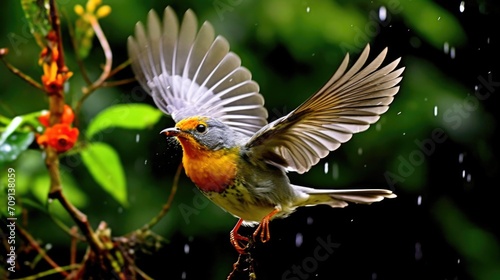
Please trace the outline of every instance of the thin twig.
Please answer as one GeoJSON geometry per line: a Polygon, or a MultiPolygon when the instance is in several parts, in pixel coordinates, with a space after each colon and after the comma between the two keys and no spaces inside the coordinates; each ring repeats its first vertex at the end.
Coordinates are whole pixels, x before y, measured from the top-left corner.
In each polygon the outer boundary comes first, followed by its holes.
{"type": "Polygon", "coordinates": [[[181,172],[183,168],[183,167],[182,163],[180,163],[177,169],[173,182],[171,192],[167,200],[167,201],[162,208],[158,215],[151,219],[151,221],[143,226],[140,230],[141,231],[146,231],[150,229],[160,221],[168,212],[172,205],[173,200],[176,193],[181,172]]]}
{"type": "MultiPolygon", "coordinates": [[[[21,278],[16,278],[16,280],[34,280],[54,274],[59,272],[52,269],[50,270],[44,271],[36,274],[21,278]]],[[[82,265],[76,264],[74,265],[69,265],[60,267],[61,269],[65,271],[70,271],[78,268],[82,265]]]]}
{"type": "Polygon", "coordinates": [[[108,41],[96,17],[90,17],[89,19],[92,26],[94,30],[95,34],[99,41],[103,50],[105,57],[105,64],[103,68],[103,71],[98,79],[88,87],[84,89],[84,96],[90,93],[99,87],[109,76],[111,72],[112,68],[112,62],[113,60],[112,51],[108,41]]]}
{"type": "Polygon", "coordinates": [[[107,78],[109,78],[113,76],[131,64],[131,59],[129,59],[123,62],[112,70],[111,71],[108,76],[107,78]]]}
{"type": "Polygon", "coordinates": [[[20,234],[22,238],[24,238],[38,253],[47,263],[53,267],[56,272],[60,273],[65,277],[69,275],[69,273],[61,268],[55,261],[46,254],[45,250],[41,248],[36,240],[32,237],[30,233],[24,230],[21,226],[17,225],[16,226],[16,227],[20,234]]]}
{"type": "Polygon", "coordinates": [[[134,78],[127,78],[129,79],[125,79],[116,81],[105,82],[100,86],[105,87],[113,87],[122,85],[134,82],[137,80],[134,78]]]}
{"type": "Polygon", "coordinates": [[[41,84],[34,80],[29,76],[25,74],[20,70],[6,61],[2,58],[0,58],[0,59],[12,73],[19,77],[25,81],[32,86],[40,90],[45,91],[45,90],[41,84]]]}

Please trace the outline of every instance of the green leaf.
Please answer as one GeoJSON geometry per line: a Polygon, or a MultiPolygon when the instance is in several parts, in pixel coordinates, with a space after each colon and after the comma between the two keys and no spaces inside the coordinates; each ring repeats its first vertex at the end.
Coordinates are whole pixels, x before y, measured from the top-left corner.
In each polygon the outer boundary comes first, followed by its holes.
{"type": "Polygon", "coordinates": [[[0,165],[9,162],[16,160],[19,155],[28,148],[31,143],[33,142],[34,138],[34,132],[12,132],[0,145],[0,165]]]}
{"type": "Polygon", "coordinates": [[[39,46],[43,48],[46,47],[45,38],[48,33],[52,28],[49,18],[49,0],[21,0],[22,7],[29,26],[31,32],[39,46]]]}
{"type": "Polygon", "coordinates": [[[127,191],[124,172],[118,155],[112,147],[102,142],[97,142],[90,145],[82,151],[81,155],[84,163],[95,180],[100,184],[103,189],[107,192],[121,204],[127,207],[127,191]]]}
{"type": "Polygon", "coordinates": [[[98,132],[114,127],[118,127],[130,129],[144,129],[156,123],[163,114],[161,111],[146,104],[122,104],[112,106],[104,110],[93,119],[89,125],[86,134],[89,139],[98,132]]]}

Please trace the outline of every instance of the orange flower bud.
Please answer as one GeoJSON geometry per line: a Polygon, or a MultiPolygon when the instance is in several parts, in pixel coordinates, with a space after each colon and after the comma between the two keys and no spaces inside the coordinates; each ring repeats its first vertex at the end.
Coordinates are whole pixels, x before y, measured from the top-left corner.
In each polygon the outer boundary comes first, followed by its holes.
{"type": "Polygon", "coordinates": [[[44,134],[37,137],[37,143],[42,147],[50,146],[56,149],[58,153],[64,152],[72,148],[78,139],[79,131],[77,128],[72,128],[67,124],[56,124],[55,126],[49,127],[45,130],[44,134]]]}

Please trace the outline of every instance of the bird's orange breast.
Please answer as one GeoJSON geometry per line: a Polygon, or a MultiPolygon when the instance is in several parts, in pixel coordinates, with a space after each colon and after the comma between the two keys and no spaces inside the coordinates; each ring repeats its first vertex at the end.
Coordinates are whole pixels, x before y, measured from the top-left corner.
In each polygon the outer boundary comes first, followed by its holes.
{"type": "Polygon", "coordinates": [[[215,151],[210,150],[196,142],[194,139],[179,137],[179,140],[183,148],[183,164],[186,174],[201,190],[209,192],[211,191],[222,192],[228,185],[232,184],[237,172],[237,165],[239,153],[239,148],[223,149],[215,151]]]}

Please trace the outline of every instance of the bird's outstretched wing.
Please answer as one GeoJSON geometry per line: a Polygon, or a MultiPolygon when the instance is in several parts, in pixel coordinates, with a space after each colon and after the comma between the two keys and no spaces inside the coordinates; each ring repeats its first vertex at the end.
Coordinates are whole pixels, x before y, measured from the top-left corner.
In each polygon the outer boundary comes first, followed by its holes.
{"type": "Polygon", "coordinates": [[[354,65],[346,72],[348,66],[349,56],[346,56],[339,68],[329,81],[315,94],[289,114],[270,123],[258,131],[246,144],[246,150],[254,158],[285,167],[287,170],[302,173],[306,172],[322,158],[350,139],[354,133],[365,131],[368,127],[379,119],[380,115],[388,110],[388,106],[393,100],[393,96],[398,92],[403,68],[395,69],[401,59],[396,60],[381,69],[380,67],[387,53],[387,47],[370,63],[363,68],[370,51],[368,44],[354,65]]]}
{"type": "Polygon", "coordinates": [[[132,68],[138,81],[151,95],[159,109],[170,115],[177,122],[187,117],[199,115],[216,118],[238,131],[251,136],[263,126],[267,124],[267,110],[263,107],[264,99],[260,93],[258,84],[251,79],[251,74],[246,68],[242,67],[240,58],[234,53],[229,51],[229,45],[225,38],[219,36],[215,37],[212,25],[206,21],[198,31],[198,23],[195,15],[191,10],[187,10],[180,25],[177,17],[172,8],[167,7],[164,12],[163,23],[153,10],[148,15],[146,29],[140,21],[135,27],[135,36],[128,39],[128,50],[132,63],[132,68]]]}

